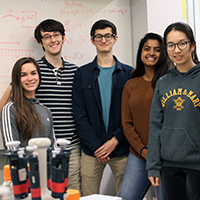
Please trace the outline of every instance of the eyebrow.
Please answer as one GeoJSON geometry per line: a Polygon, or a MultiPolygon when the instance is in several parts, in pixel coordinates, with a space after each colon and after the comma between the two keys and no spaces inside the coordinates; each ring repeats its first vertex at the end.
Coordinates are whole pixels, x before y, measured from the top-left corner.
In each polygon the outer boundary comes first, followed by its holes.
{"type": "MultiPolygon", "coordinates": [[[[31,73],[36,72],[37,72],[36,68],[35,70],[32,70],[31,73]]],[[[23,72],[22,70],[21,74],[24,74],[28,72],[23,72]]]]}
{"type": "MultiPolygon", "coordinates": [[[[42,37],[52,35],[49,33],[47,33],[42,36],[42,37]]],[[[57,33],[61,33],[58,31],[53,31],[52,30],[53,34],[57,33]]],[[[41,33],[41,35],[42,35],[42,34],[41,33]]]]}
{"type": "Polygon", "coordinates": [[[143,47],[154,48],[162,48],[159,46],[155,47],[151,47],[151,46],[146,45],[143,47]]]}

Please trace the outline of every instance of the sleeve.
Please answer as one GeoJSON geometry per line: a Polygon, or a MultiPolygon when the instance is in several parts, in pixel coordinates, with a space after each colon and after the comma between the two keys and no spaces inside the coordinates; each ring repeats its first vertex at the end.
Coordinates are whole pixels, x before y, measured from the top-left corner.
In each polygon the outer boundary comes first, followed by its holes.
{"type": "Polygon", "coordinates": [[[121,124],[116,130],[112,133],[113,137],[115,136],[119,143],[125,142],[124,141],[126,138],[123,132],[123,129],[121,124]]]}
{"type": "Polygon", "coordinates": [[[84,101],[84,98],[82,88],[81,76],[80,67],[76,72],[74,77],[72,93],[73,109],[73,113],[77,131],[82,143],[86,146],[88,146],[92,152],[95,152],[98,148],[102,146],[103,144],[99,138],[97,136],[93,128],[90,123],[87,113],[84,101]]]}
{"type": "Polygon", "coordinates": [[[4,106],[1,113],[1,120],[0,118],[1,126],[1,131],[3,142],[5,149],[7,149],[12,150],[9,148],[7,148],[6,143],[7,142],[16,141],[20,141],[20,135],[19,130],[16,123],[14,108],[13,104],[10,102],[4,106]]]}
{"type": "MultiPolygon", "coordinates": [[[[122,124],[122,122],[119,127],[111,134],[116,137],[119,143],[121,143],[125,141],[127,139],[124,133],[123,127],[122,124]]],[[[127,82],[131,77],[131,73],[134,69],[133,67],[126,65],[125,64],[126,71],[125,69],[126,73],[126,82],[123,87],[124,88],[127,82]]],[[[121,110],[120,111],[121,113],[121,110]]]]}
{"type": "Polygon", "coordinates": [[[57,149],[57,146],[55,134],[53,126],[53,120],[51,112],[48,108],[46,108],[49,116],[50,122],[50,129],[51,131],[49,135],[49,139],[51,140],[51,147],[55,149],[56,147],[57,149]]]}
{"type": "Polygon", "coordinates": [[[129,82],[127,82],[124,87],[124,89],[122,95],[122,107],[121,111],[122,117],[122,123],[124,134],[127,139],[129,143],[138,154],[140,153],[141,149],[145,147],[147,145],[143,144],[143,143],[140,137],[135,129],[132,115],[130,106],[129,105],[129,101],[131,90],[129,82]]]}
{"type": "Polygon", "coordinates": [[[154,96],[152,102],[150,114],[150,129],[148,145],[148,151],[147,158],[146,169],[148,172],[148,177],[160,177],[160,172],[162,164],[160,153],[160,135],[162,130],[164,114],[163,113],[163,109],[160,101],[159,94],[159,80],[158,82],[155,89],[154,96]]]}

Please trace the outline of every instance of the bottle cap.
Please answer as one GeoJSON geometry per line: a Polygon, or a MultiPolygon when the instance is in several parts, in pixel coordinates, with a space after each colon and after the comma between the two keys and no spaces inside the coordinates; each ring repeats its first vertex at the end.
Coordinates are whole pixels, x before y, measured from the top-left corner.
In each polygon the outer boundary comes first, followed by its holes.
{"type": "Polygon", "coordinates": [[[80,192],[78,190],[72,189],[67,189],[68,198],[65,199],[68,200],[79,200],[80,196],[80,192]]]}
{"type": "Polygon", "coordinates": [[[18,147],[21,143],[20,141],[12,141],[10,142],[6,142],[6,146],[9,147],[14,147],[14,148],[18,147]]]}
{"type": "Polygon", "coordinates": [[[10,170],[10,166],[8,164],[4,166],[4,180],[7,181],[12,181],[11,176],[10,170]]]}

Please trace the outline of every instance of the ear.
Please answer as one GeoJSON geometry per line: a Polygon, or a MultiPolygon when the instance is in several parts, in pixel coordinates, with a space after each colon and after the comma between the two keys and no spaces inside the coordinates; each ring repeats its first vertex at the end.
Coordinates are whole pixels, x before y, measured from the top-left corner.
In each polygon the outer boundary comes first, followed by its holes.
{"type": "Polygon", "coordinates": [[[116,35],[114,40],[114,44],[117,42],[118,38],[118,36],[116,35]]]}
{"type": "Polygon", "coordinates": [[[95,42],[92,37],[90,39],[92,44],[95,45],[95,42]]]}
{"type": "Polygon", "coordinates": [[[42,47],[43,47],[43,46],[42,42],[37,43],[42,47]]]}
{"type": "Polygon", "coordinates": [[[67,41],[66,40],[66,36],[64,34],[63,38],[63,42],[67,41]]]}
{"type": "Polygon", "coordinates": [[[194,41],[191,47],[191,50],[194,51],[196,46],[196,41],[194,41]]]}

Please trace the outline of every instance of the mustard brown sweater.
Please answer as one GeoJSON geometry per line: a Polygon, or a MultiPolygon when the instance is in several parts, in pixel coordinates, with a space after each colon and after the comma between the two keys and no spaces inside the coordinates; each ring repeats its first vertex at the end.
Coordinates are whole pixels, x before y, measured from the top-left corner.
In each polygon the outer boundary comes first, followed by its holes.
{"type": "Polygon", "coordinates": [[[145,159],[143,157],[139,155],[141,149],[147,145],[148,144],[149,126],[149,121],[150,109],[154,91],[152,87],[151,86],[151,81],[148,81],[144,80],[142,76],[134,78],[133,78],[128,81],[127,82],[124,87],[122,97],[122,123],[124,134],[126,137],[130,145],[130,151],[136,156],[141,159],[145,159]]]}

